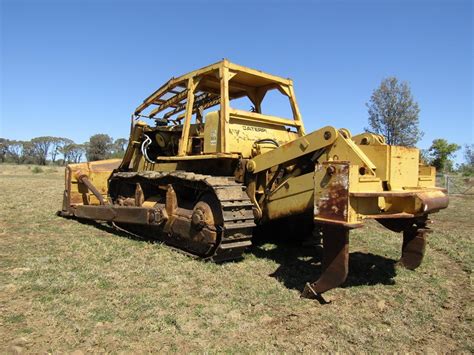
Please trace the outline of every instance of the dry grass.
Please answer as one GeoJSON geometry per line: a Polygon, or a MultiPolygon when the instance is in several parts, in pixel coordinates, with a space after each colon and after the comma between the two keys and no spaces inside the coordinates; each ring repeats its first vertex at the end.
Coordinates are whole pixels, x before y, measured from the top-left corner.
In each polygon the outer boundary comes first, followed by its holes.
{"type": "Polygon", "coordinates": [[[473,351],[471,270],[473,265],[472,239],[474,198],[453,198],[449,209],[433,216],[435,233],[431,234],[425,262],[416,272],[396,268],[402,238],[373,224],[352,233],[350,275],[344,286],[328,293],[332,303],[325,305],[298,297],[305,281],[313,281],[319,271],[319,251],[313,248],[269,243],[252,248],[241,262],[217,265],[195,261],[157,244],[129,239],[95,226],[56,217],[54,212],[60,207],[63,181],[61,168],[33,173],[30,168],[0,165],[0,322],[0,351],[52,352],[73,351],[199,351],[224,352],[367,351],[372,352],[405,351],[473,351]]]}

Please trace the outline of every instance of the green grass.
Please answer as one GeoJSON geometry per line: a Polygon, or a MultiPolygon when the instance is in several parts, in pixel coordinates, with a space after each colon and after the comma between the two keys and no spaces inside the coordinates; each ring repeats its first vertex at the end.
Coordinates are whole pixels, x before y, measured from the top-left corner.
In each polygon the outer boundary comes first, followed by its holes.
{"type": "Polygon", "coordinates": [[[42,173],[45,171],[40,167],[36,166],[32,168],[31,171],[31,172],[35,174],[42,173]]]}
{"type": "Polygon", "coordinates": [[[358,351],[378,352],[473,351],[472,302],[471,274],[473,263],[472,241],[474,201],[472,197],[452,197],[450,208],[432,216],[434,233],[430,234],[425,263],[415,272],[396,267],[402,237],[373,223],[351,233],[350,275],[343,287],[330,291],[326,297],[333,302],[326,305],[300,298],[299,294],[305,282],[314,280],[319,272],[319,251],[313,248],[269,243],[252,248],[242,261],[218,265],[196,261],[158,244],[129,239],[96,226],[54,216],[61,204],[63,177],[62,169],[35,174],[28,167],[0,165],[0,351],[4,352],[17,343],[28,352],[70,352],[76,350],[87,352],[151,351],[268,352],[358,351]]]}

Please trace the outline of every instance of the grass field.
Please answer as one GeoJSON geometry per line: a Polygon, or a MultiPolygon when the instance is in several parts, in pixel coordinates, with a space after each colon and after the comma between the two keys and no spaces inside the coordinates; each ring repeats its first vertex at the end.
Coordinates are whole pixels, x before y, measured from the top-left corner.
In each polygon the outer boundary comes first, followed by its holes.
{"type": "Polygon", "coordinates": [[[298,297],[305,282],[314,280],[319,271],[319,250],[314,247],[267,243],[253,247],[242,261],[218,265],[196,261],[158,244],[130,239],[99,226],[61,218],[55,215],[61,204],[63,185],[61,168],[50,168],[34,173],[32,167],[0,165],[0,352],[58,352],[179,351],[241,352],[352,351],[386,352],[401,351],[473,352],[473,298],[471,272],[473,265],[474,197],[453,197],[449,208],[432,216],[434,223],[424,264],[414,272],[396,267],[402,237],[372,223],[351,233],[350,274],[343,287],[330,291],[326,298],[333,302],[325,305],[298,297]]]}

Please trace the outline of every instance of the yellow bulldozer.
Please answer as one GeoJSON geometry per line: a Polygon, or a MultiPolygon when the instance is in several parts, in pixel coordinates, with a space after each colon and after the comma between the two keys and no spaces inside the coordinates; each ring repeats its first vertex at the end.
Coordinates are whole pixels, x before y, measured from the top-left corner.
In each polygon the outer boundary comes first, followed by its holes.
{"type": "Polygon", "coordinates": [[[123,159],[99,161],[67,165],[61,216],[107,222],[128,233],[152,236],[168,245],[201,259],[217,262],[238,259],[251,243],[255,228],[276,223],[286,219],[290,224],[302,217],[319,231],[323,244],[322,273],[318,280],[307,284],[302,295],[309,298],[315,298],[344,282],[348,273],[349,249],[349,230],[363,226],[365,219],[374,219],[389,229],[403,234],[400,263],[410,269],[418,268],[424,256],[429,214],[447,207],[448,198],[444,190],[435,187],[435,168],[420,164],[418,149],[387,145],[383,136],[366,132],[353,137],[348,130],[326,126],[307,135],[295,96],[292,80],[269,74],[223,60],[216,63],[170,80],[144,100],[133,113],[129,142],[123,159]],[[272,92],[287,101],[291,118],[266,114],[265,98],[272,92]],[[252,104],[246,109],[232,107],[243,97],[252,104]]]}

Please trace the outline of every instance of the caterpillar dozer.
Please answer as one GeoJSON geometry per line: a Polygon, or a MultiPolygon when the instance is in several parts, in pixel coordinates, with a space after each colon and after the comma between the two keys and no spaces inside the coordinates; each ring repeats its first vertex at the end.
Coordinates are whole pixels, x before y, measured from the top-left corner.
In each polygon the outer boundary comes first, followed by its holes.
{"type": "Polygon", "coordinates": [[[61,216],[107,222],[128,233],[155,237],[168,245],[201,259],[217,262],[238,259],[251,244],[254,230],[260,226],[269,226],[285,219],[296,227],[308,224],[317,229],[323,243],[322,274],[315,282],[306,284],[302,297],[315,298],[344,282],[348,274],[349,248],[349,233],[351,229],[361,227],[366,219],[375,219],[388,229],[403,234],[400,263],[411,270],[419,267],[424,255],[430,214],[448,206],[448,198],[444,190],[435,187],[435,168],[420,164],[418,149],[387,145],[381,135],[364,133],[353,136],[348,130],[328,126],[306,134],[291,80],[222,60],[214,64],[170,80],[144,100],[133,113],[129,142],[123,159],[98,161],[67,165],[61,216]],[[265,109],[269,93],[280,95],[288,105],[289,117],[269,115],[265,109]],[[251,103],[246,109],[242,109],[242,99],[251,103]]]}

